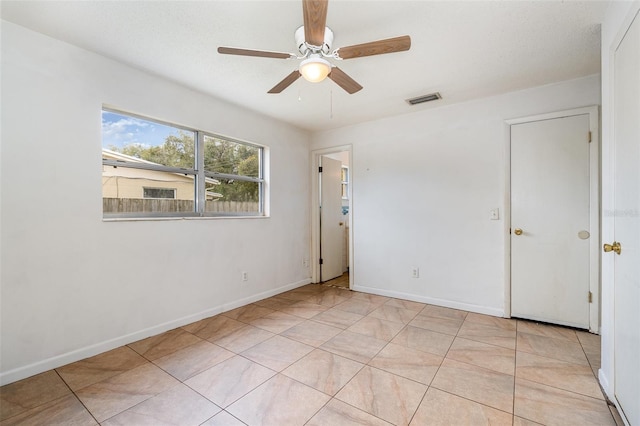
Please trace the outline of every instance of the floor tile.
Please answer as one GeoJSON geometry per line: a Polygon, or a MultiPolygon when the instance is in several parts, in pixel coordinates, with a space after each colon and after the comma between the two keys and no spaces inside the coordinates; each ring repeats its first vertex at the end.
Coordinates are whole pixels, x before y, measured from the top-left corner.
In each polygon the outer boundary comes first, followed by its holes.
{"type": "Polygon", "coordinates": [[[398,307],[414,311],[420,312],[427,304],[406,300],[393,298],[384,303],[385,306],[391,306],[398,307]]]}
{"type": "Polygon", "coordinates": [[[346,291],[338,291],[334,292],[325,292],[318,294],[312,296],[307,299],[308,302],[318,304],[329,308],[346,301],[350,298],[345,295],[346,291]]]}
{"type": "Polygon", "coordinates": [[[323,350],[316,349],[283,371],[283,374],[324,393],[333,396],[365,365],[357,362],[323,350]]]}
{"type": "Polygon", "coordinates": [[[442,356],[446,355],[455,337],[453,336],[407,325],[391,342],[396,344],[442,356]]]}
{"type": "Polygon", "coordinates": [[[249,325],[242,327],[219,339],[212,342],[226,349],[236,353],[239,353],[274,336],[274,333],[249,325]]]}
{"type": "Polygon", "coordinates": [[[263,317],[275,311],[272,309],[254,304],[249,304],[223,313],[222,315],[236,320],[241,322],[248,323],[255,319],[263,317]]]}
{"type": "Polygon", "coordinates": [[[422,313],[419,313],[409,324],[415,327],[419,327],[425,329],[455,336],[458,332],[463,323],[463,319],[455,319],[429,316],[422,313]]]}
{"type": "Polygon", "coordinates": [[[387,341],[389,341],[401,331],[404,327],[404,324],[399,322],[394,322],[371,316],[367,316],[362,319],[351,326],[346,330],[387,341]]]}
{"type": "Polygon", "coordinates": [[[234,353],[218,346],[207,341],[201,341],[183,349],[155,360],[154,363],[177,379],[183,381],[219,363],[234,356],[234,353]]]}
{"type": "Polygon", "coordinates": [[[457,336],[472,340],[499,346],[510,349],[516,349],[516,334],[515,327],[512,329],[506,329],[502,327],[473,321],[465,320],[462,326],[459,330],[457,336]]]}
{"type": "Polygon", "coordinates": [[[366,363],[372,359],[387,343],[386,341],[348,331],[344,331],[323,344],[320,348],[328,351],[362,363],[366,363]]]}
{"type": "Polygon", "coordinates": [[[350,299],[334,306],[334,308],[348,312],[364,316],[370,313],[383,304],[357,298],[355,296],[350,299]]]}
{"type": "Polygon", "coordinates": [[[383,420],[365,412],[334,398],[317,413],[305,426],[390,426],[391,424],[383,420]]]}
{"type": "Polygon", "coordinates": [[[201,341],[201,339],[182,329],[179,328],[135,342],[127,345],[132,349],[150,361],[154,360],[201,341]]]}
{"type": "Polygon", "coordinates": [[[508,318],[504,318],[469,312],[465,318],[465,323],[467,322],[489,326],[503,329],[504,330],[516,331],[517,327],[517,320],[508,318]]]}
{"type": "Polygon", "coordinates": [[[536,334],[532,334],[517,332],[517,350],[534,354],[583,365],[589,365],[582,347],[579,343],[575,343],[567,340],[552,338],[536,334]]]}
{"type": "Polygon", "coordinates": [[[512,415],[508,413],[439,390],[434,388],[430,388],[412,420],[411,425],[419,426],[426,425],[439,425],[443,426],[458,425],[498,425],[511,426],[512,422],[512,415]]]}
{"type": "Polygon", "coordinates": [[[279,296],[276,296],[269,298],[258,301],[253,304],[265,307],[270,309],[277,310],[291,305],[292,304],[296,303],[296,301],[291,299],[284,298],[279,296]]]}
{"type": "Polygon", "coordinates": [[[384,296],[377,295],[369,293],[358,292],[354,292],[352,298],[353,299],[362,300],[370,302],[376,304],[381,305],[385,303],[391,299],[391,298],[384,296]]]}
{"type": "Polygon", "coordinates": [[[238,419],[234,417],[226,411],[222,411],[217,414],[207,421],[203,423],[199,426],[245,426],[246,424],[242,422],[238,419]]]}
{"type": "Polygon", "coordinates": [[[276,374],[275,372],[240,356],[235,356],[185,381],[186,386],[187,385],[217,405],[224,408],[257,387],[276,374]]]}
{"type": "Polygon", "coordinates": [[[456,337],[446,356],[448,359],[452,359],[506,374],[514,375],[516,354],[514,350],[458,337],[456,337]]]}
{"type": "Polygon", "coordinates": [[[445,359],[431,384],[432,387],[454,394],[497,409],[511,413],[513,409],[514,376],[500,373],[485,369],[472,365],[448,359],[445,359]]]}
{"type": "Polygon", "coordinates": [[[117,415],[102,423],[103,426],[128,426],[132,425],[141,426],[174,425],[198,425],[219,412],[220,408],[188,387],[183,384],[179,384],[117,415]]]}
{"type": "Polygon", "coordinates": [[[232,319],[223,315],[218,315],[213,317],[204,319],[200,321],[181,327],[185,330],[205,340],[214,341],[224,337],[236,330],[246,326],[245,323],[232,319]]]}
{"type": "Polygon", "coordinates": [[[311,346],[318,347],[344,330],[314,321],[307,320],[281,333],[282,336],[304,343],[311,346]]]}
{"type": "Polygon", "coordinates": [[[575,343],[579,343],[576,333],[573,329],[565,327],[551,325],[549,324],[544,324],[526,320],[517,320],[517,331],[520,333],[525,333],[548,337],[556,339],[566,340],[575,343]]]}
{"type": "Polygon", "coordinates": [[[363,315],[353,313],[333,308],[324,312],[313,317],[312,320],[318,322],[340,328],[345,329],[352,325],[364,317],[363,315]]]}
{"type": "Polygon", "coordinates": [[[403,307],[390,306],[385,303],[385,304],[374,310],[367,316],[383,319],[388,321],[397,322],[402,324],[406,324],[410,322],[418,313],[418,311],[410,310],[403,307]]]}
{"type": "Polygon", "coordinates": [[[517,356],[516,371],[516,377],[577,393],[599,399],[603,399],[603,395],[598,383],[589,366],[574,364],[550,358],[538,356],[524,352],[518,352],[517,356]]]}
{"type": "Polygon", "coordinates": [[[149,362],[143,357],[127,346],[123,346],[113,350],[88,358],[72,363],[56,369],[58,373],[72,390],[77,390],[81,388],[114,376],[149,362]]]}
{"type": "Polygon", "coordinates": [[[58,425],[97,426],[98,424],[91,415],[74,395],[70,394],[22,412],[15,416],[6,419],[1,422],[2,426],[25,425],[58,425]]]}
{"type": "Polygon", "coordinates": [[[369,365],[403,377],[428,385],[430,384],[443,360],[441,356],[436,355],[403,346],[390,343],[376,355],[374,359],[369,362],[369,365]]]}
{"type": "Polygon", "coordinates": [[[304,321],[304,319],[296,316],[277,311],[263,317],[255,320],[251,322],[251,325],[273,333],[278,334],[304,321]]]}
{"type": "Polygon", "coordinates": [[[311,318],[327,310],[329,307],[305,301],[301,301],[284,308],[280,309],[280,311],[289,314],[297,316],[302,318],[307,319],[311,318]]]}
{"type": "Polygon", "coordinates": [[[597,399],[517,378],[516,380],[514,411],[514,415],[546,425],[566,425],[570,424],[583,425],[616,425],[605,401],[597,399]]]}
{"type": "Polygon", "coordinates": [[[514,416],[513,421],[513,426],[539,426],[542,424],[535,422],[516,416],[514,416]]]}
{"type": "Polygon", "coordinates": [[[278,374],[227,408],[227,411],[249,425],[272,425],[276,426],[289,425],[303,425],[321,408],[329,401],[330,397],[320,392],[282,375],[278,374]]]}
{"type": "Polygon", "coordinates": [[[52,370],[0,387],[0,421],[17,415],[30,409],[65,396],[69,395],[71,392],[65,383],[55,371],[52,370]]]}
{"type": "Polygon", "coordinates": [[[241,353],[242,356],[271,369],[277,371],[281,371],[289,366],[313,350],[313,347],[281,336],[275,336],[241,353]]]}
{"type": "Polygon", "coordinates": [[[353,406],[396,425],[408,425],[426,391],[427,386],[387,372],[366,366],[337,394],[336,398],[353,406]]]}
{"type": "Polygon", "coordinates": [[[146,364],[121,374],[81,389],[76,394],[85,406],[97,420],[101,422],[178,384],[177,380],[153,364],[146,364]]]}
{"type": "Polygon", "coordinates": [[[451,308],[444,307],[433,305],[426,305],[420,313],[420,315],[439,318],[455,320],[465,320],[468,314],[468,312],[451,308]]]}

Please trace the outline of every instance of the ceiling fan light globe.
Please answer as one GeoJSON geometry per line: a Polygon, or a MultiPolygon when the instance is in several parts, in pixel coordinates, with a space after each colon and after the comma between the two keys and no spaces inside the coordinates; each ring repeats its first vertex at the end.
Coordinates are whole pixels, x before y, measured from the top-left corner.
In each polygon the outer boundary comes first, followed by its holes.
{"type": "Polygon", "coordinates": [[[307,81],[312,82],[320,82],[324,80],[328,75],[331,71],[331,64],[327,60],[320,58],[313,57],[315,58],[309,58],[301,62],[299,69],[300,73],[307,81]]]}

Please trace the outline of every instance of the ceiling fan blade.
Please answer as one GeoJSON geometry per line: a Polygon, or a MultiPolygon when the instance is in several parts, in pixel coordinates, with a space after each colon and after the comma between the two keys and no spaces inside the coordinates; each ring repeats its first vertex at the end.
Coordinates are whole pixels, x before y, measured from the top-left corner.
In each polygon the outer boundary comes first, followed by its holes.
{"type": "Polygon", "coordinates": [[[411,40],[409,35],[366,43],[338,48],[335,52],[338,57],[342,59],[346,59],[390,53],[409,50],[411,45],[411,40]]]}
{"type": "Polygon", "coordinates": [[[333,67],[328,77],[350,94],[357,92],[363,88],[363,87],[344,72],[337,67],[333,67]]]}
{"type": "Polygon", "coordinates": [[[272,89],[267,92],[273,94],[281,93],[285,89],[295,82],[301,75],[299,71],[295,70],[276,85],[272,89]]]}
{"type": "Polygon", "coordinates": [[[324,36],[326,24],[327,9],[328,5],[328,0],[303,0],[303,13],[305,37],[305,41],[309,44],[315,46],[322,46],[324,43],[324,36]]]}
{"type": "Polygon", "coordinates": [[[217,51],[221,54],[225,54],[245,56],[263,57],[270,58],[284,59],[295,58],[295,55],[289,54],[290,53],[275,52],[256,50],[242,49],[238,48],[224,47],[218,47],[217,51]]]}

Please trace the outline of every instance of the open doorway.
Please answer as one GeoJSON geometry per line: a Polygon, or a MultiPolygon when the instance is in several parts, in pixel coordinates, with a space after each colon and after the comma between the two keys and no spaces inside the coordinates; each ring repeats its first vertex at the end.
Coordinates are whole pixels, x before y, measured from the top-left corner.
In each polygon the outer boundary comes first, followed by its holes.
{"type": "Polygon", "coordinates": [[[312,183],[313,187],[312,214],[313,227],[312,234],[312,281],[338,287],[349,288],[353,277],[352,271],[351,200],[351,146],[313,151],[313,174],[312,183]]]}

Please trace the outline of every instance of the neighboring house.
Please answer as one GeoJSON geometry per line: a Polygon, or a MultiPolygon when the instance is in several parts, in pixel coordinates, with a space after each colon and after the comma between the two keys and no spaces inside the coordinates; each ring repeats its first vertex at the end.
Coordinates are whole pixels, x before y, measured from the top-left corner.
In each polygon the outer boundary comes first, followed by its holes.
{"type": "MultiPolygon", "coordinates": [[[[156,199],[193,200],[194,188],[194,180],[192,175],[187,175],[162,171],[124,167],[102,166],[102,190],[103,198],[156,199]]],[[[159,164],[103,148],[101,157],[104,159],[159,166],[159,164]]],[[[207,200],[216,200],[222,198],[222,194],[212,191],[209,185],[219,185],[220,181],[209,178],[206,180],[207,186],[207,200]]]]}

